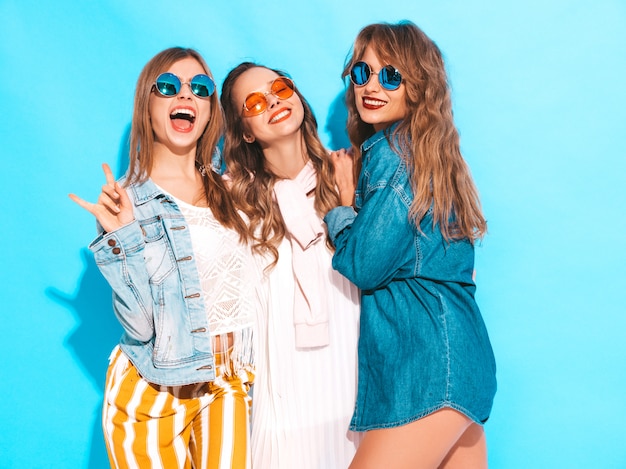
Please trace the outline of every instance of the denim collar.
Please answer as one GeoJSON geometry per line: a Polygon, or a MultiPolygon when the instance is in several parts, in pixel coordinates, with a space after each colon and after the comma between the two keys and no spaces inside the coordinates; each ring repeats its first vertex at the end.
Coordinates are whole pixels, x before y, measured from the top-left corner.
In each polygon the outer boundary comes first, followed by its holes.
{"type": "Polygon", "coordinates": [[[361,145],[361,152],[362,154],[369,150],[373,146],[382,139],[386,138],[392,134],[399,124],[400,121],[397,121],[390,126],[384,129],[382,129],[377,132],[364,141],[361,145]]]}
{"type": "Polygon", "coordinates": [[[132,184],[130,188],[133,192],[136,205],[141,205],[146,203],[155,198],[164,196],[163,193],[149,177],[144,182],[140,183],[132,184]]]}

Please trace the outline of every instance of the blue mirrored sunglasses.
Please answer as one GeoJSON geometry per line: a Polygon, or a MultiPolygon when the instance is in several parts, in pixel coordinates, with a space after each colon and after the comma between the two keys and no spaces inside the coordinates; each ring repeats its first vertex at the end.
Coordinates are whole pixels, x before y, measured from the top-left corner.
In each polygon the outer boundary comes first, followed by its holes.
{"type": "Polygon", "coordinates": [[[202,98],[208,98],[215,92],[215,83],[210,77],[204,74],[199,74],[195,76],[188,82],[182,82],[178,76],[172,73],[167,72],[159,75],[155,81],[154,85],[157,91],[162,95],[166,97],[172,97],[177,95],[180,91],[183,85],[187,84],[195,96],[202,98]]]}
{"type": "MultiPolygon", "coordinates": [[[[402,76],[398,70],[392,65],[387,65],[378,72],[378,79],[380,84],[384,89],[392,91],[398,89],[402,81],[402,76]]],[[[353,66],[350,72],[350,79],[355,86],[363,86],[368,83],[372,75],[372,71],[369,65],[364,62],[356,62],[353,66]]]]}

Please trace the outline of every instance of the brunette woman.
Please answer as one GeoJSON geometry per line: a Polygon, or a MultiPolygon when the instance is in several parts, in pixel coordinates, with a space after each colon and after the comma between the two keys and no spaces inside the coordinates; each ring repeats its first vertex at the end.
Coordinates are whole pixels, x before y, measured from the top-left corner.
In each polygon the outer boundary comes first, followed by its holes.
{"type": "Polygon", "coordinates": [[[258,317],[257,367],[252,418],[252,455],[254,468],[291,469],[345,469],[356,451],[359,436],[347,430],[354,404],[356,380],[356,353],[359,309],[358,290],[344,277],[331,267],[332,251],[329,246],[322,215],[338,204],[328,152],[321,143],[312,111],[293,81],[283,72],[251,63],[242,63],[229,73],[223,84],[221,100],[226,118],[224,153],[232,183],[232,197],[249,218],[256,251],[268,256],[270,311],[258,317]]]}

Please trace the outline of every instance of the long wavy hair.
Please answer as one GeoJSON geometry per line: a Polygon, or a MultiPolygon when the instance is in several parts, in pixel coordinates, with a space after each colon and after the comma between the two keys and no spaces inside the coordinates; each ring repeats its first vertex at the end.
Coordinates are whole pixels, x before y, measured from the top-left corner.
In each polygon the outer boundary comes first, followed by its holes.
{"type": "MultiPolygon", "coordinates": [[[[230,191],[236,206],[246,214],[249,220],[250,235],[255,238],[254,249],[258,252],[264,253],[268,252],[274,257],[274,265],[278,258],[278,246],[285,235],[284,221],[279,209],[272,196],[274,183],[281,178],[269,169],[259,142],[246,143],[243,139],[245,129],[241,112],[243,103],[234,101],[233,90],[238,78],[247,71],[254,68],[264,68],[272,71],[281,76],[288,76],[284,71],[272,69],[252,62],[243,62],[229,72],[222,86],[221,101],[226,123],[223,151],[228,173],[232,181],[230,191]]],[[[316,119],[309,104],[296,87],[295,92],[303,103],[304,117],[300,130],[307,155],[317,171],[317,183],[315,189],[315,207],[320,216],[338,205],[339,199],[334,186],[334,172],[329,160],[329,154],[318,136],[316,119]]]]}
{"type": "MultiPolygon", "coordinates": [[[[174,47],[162,51],[153,57],[144,67],[139,76],[136,87],[130,137],[129,168],[125,185],[144,182],[150,175],[154,162],[154,134],[151,122],[149,105],[151,93],[155,92],[154,83],[159,74],[167,71],[174,63],[187,58],[195,59],[201,66],[207,75],[212,77],[211,71],[202,56],[195,49],[174,47]]],[[[209,99],[211,106],[211,115],[208,123],[197,143],[196,150],[196,164],[203,176],[204,198],[216,218],[221,224],[238,232],[242,240],[248,238],[248,231],[245,223],[237,212],[221,177],[211,169],[211,157],[223,132],[223,115],[216,91],[209,99]]]]}
{"type": "MultiPolygon", "coordinates": [[[[481,209],[478,192],[473,182],[469,169],[460,152],[459,135],[454,123],[450,93],[442,54],[436,44],[420,29],[410,21],[402,21],[395,24],[383,23],[371,24],[361,30],[346,61],[342,77],[348,76],[353,64],[361,60],[367,47],[371,46],[381,63],[394,65],[402,75],[408,114],[387,136],[390,143],[402,157],[407,165],[414,194],[409,213],[411,221],[419,228],[421,220],[432,206],[433,212],[433,229],[438,225],[446,240],[467,238],[472,242],[483,237],[488,229],[481,209]]],[[[361,120],[356,108],[354,87],[351,83],[345,92],[348,111],[347,131],[358,161],[360,161],[360,145],[376,132],[373,126],[361,120]]]]}

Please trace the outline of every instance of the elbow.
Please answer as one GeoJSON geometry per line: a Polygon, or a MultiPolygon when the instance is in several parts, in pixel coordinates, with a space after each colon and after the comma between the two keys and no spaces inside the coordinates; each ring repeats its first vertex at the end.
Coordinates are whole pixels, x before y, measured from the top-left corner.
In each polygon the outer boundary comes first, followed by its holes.
{"type": "Polygon", "coordinates": [[[357,287],[362,291],[374,290],[380,287],[382,282],[379,276],[372,275],[376,273],[375,268],[370,269],[362,266],[358,266],[354,264],[347,266],[342,265],[333,261],[333,267],[357,287]]]}
{"type": "Polygon", "coordinates": [[[368,291],[375,290],[381,287],[382,285],[379,279],[375,279],[370,276],[363,276],[359,277],[355,277],[352,281],[360,290],[364,292],[368,291]]]}
{"type": "Polygon", "coordinates": [[[138,342],[146,343],[152,340],[154,336],[154,324],[142,314],[133,313],[132,311],[122,308],[121,309],[118,303],[115,308],[115,313],[119,321],[127,336],[138,342]]]}
{"type": "Polygon", "coordinates": [[[133,327],[130,323],[123,323],[122,326],[127,336],[134,340],[138,342],[145,343],[150,342],[154,336],[154,334],[152,330],[149,331],[144,328],[133,327]]]}

